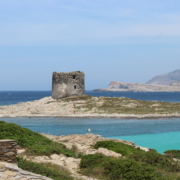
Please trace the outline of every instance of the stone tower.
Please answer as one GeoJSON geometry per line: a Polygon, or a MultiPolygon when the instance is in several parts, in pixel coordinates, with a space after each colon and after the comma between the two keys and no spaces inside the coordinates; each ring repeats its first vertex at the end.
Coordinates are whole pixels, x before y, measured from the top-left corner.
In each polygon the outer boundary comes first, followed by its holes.
{"type": "Polygon", "coordinates": [[[55,99],[59,99],[64,97],[75,96],[84,95],[85,91],[84,82],[84,73],[79,71],[73,71],[75,72],[65,73],[61,73],[53,72],[52,81],[52,98],[55,99]]]}

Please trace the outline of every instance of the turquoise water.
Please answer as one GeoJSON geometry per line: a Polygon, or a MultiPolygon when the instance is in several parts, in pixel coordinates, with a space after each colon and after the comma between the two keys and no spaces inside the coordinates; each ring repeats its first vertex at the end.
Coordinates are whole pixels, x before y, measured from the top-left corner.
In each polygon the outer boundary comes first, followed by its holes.
{"type": "MultiPolygon", "coordinates": [[[[140,120],[136,119],[126,119],[104,118],[103,119],[97,118],[29,118],[0,118],[0,120],[3,120],[7,122],[12,122],[26,128],[28,128],[36,132],[38,132],[55,135],[82,134],[88,133],[84,130],[90,128],[92,131],[92,133],[101,135],[104,137],[111,137],[118,138],[135,142],[139,146],[147,147],[155,149],[159,152],[162,153],[167,150],[172,149],[180,149],[180,118],[174,119],[152,119],[154,120],[144,119],[140,120]]],[[[135,99],[146,100],[153,101],[151,100],[161,101],[176,102],[180,102],[180,92],[98,92],[86,91],[86,94],[94,96],[123,97],[122,96],[135,99]]],[[[20,102],[24,102],[28,101],[37,100],[47,96],[51,96],[51,91],[0,91],[0,106],[3,105],[15,104],[20,102]]]]}
{"type": "Polygon", "coordinates": [[[98,134],[104,137],[116,138],[135,142],[137,145],[150,148],[155,149],[160,153],[162,153],[167,150],[174,149],[180,149],[180,118],[164,119],[126,119],[104,118],[1,118],[0,120],[3,120],[7,122],[12,122],[21,126],[32,130],[38,132],[61,136],[59,135],[80,134],[84,134],[88,133],[84,130],[90,128],[93,134],[98,134]]]}
{"type": "Polygon", "coordinates": [[[166,150],[179,149],[180,151],[180,132],[169,132],[169,133],[151,134],[136,135],[132,136],[114,136],[109,138],[114,138],[119,139],[131,141],[135,143],[136,145],[144,147],[148,147],[154,149],[160,153],[162,153],[166,151],[166,150]]]}

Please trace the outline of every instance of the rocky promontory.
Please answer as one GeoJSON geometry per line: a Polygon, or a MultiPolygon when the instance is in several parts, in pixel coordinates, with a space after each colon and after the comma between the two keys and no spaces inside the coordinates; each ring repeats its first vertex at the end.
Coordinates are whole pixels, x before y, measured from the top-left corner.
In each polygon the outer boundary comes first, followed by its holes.
{"type": "Polygon", "coordinates": [[[180,107],[180,103],[161,102],[153,101],[145,101],[133,99],[122,97],[96,97],[86,95],[80,96],[69,97],[57,100],[56,100],[51,97],[46,97],[39,100],[28,102],[20,103],[13,105],[4,106],[0,106],[0,117],[60,117],[97,117],[102,118],[100,117],[115,118],[156,118],[163,117],[167,118],[172,117],[180,117],[180,113],[179,111],[180,107]]]}
{"type": "Polygon", "coordinates": [[[170,86],[166,85],[159,85],[151,84],[135,83],[122,83],[124,82],[111,81],[108,88],[102,88],[93,90],[96,91],[131,91],[148,92],[171,92],[175,91],[176,92],[180,92],[180,87],[178,82],[174,83],[170,86]]]}
{"type": "Polygon", "coordinates": [[[109,88],[102,88],[93,90],[96,91],[125,91],[150,92],[180,92],[180,70],[176,70],[174,71],[166,74],[160,75],[158,75],[151,79],[146,82],[146,84],[140,83],[126,83],[115,81],[111,81],[108,87],[109,88]]]}

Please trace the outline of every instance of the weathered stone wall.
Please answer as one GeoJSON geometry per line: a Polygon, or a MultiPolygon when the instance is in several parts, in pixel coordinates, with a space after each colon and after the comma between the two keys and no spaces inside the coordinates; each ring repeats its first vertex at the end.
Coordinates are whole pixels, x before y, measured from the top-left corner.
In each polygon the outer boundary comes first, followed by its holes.
{"type": "Polygon", "coordinates": [[[16,162],[17,149],[18,147],[17,142],[14,140],[0,140],[0,161],[12,162],[16,162]]]}
{"type": "Polygon", "coordinates": [[[61,73],[53,72],[52,81],[52,98],[57,99],[64,98],[62,97],[77,96],[82,95],[85,93],[84,80],[84,73],[79,71],[73,71],[75,72],[65,73],[61,73]]]}

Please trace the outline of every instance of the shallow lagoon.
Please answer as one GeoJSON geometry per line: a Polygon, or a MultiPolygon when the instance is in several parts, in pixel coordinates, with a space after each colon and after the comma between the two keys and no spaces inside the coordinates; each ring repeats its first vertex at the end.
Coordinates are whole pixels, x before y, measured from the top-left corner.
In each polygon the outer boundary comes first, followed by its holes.
{"type": "Polygon", "coordinates": [[[127,140],[135,142],[139,146],[147,147],[155,149],[159,152],[162,153],[167,150],[172,149],[180,149],[180,118],[164,119],[139,119],[141,120],[133,119],[124,119],[104,118],[100,119],[98,118],[0,118],[7,122],[12,122],[26,128],[28,128],[36,132],[38,132],[61,136],[59,135],[78,134],[83,134],[88,133],[84,130],[90,128],[92,131],[92,133],[101,135],[105,137],[116,138],[127,140]]]}
{"type": "Polygon", "coordinates": [[[180,151],[180,132],[169,132],[169,133],[151,134],[136,135],[132,136],[115,136],[110,138],[112,138],[121,139],[131,141],[137,143],[135,144],[139,146],[148,147],[154,149],[156,149],[158,152],[163,154],[164,151],[174,149],[179,149],[180,151]]]}

